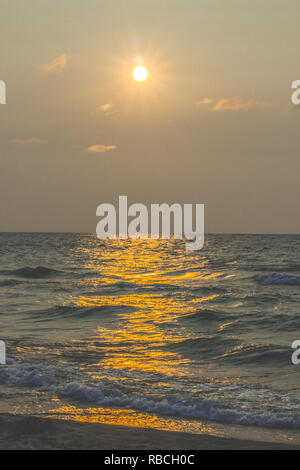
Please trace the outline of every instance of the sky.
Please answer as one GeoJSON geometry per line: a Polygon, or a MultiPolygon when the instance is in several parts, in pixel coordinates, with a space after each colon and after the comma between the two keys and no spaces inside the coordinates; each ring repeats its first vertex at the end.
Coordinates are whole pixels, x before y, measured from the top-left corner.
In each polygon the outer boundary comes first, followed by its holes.
{"type": "Polygon", "coordinates": [[[117,203],[119,195],[127,195],[130,203],[205,203],[206,232],[249,233],[300,233],[299,202],[299,136],[300,114],[291,102],[291,83],[300,78],[299,49],[300,4],[297,0],[81,0],[0,0],[0,79],[6,82],[8,103],[0,106],[0,231],[96,232],[96,207],[103,203],[117,203]],[[150,74],[143,84],[133,81],[132,72],[136,65],[144,65],[150,74]]]}

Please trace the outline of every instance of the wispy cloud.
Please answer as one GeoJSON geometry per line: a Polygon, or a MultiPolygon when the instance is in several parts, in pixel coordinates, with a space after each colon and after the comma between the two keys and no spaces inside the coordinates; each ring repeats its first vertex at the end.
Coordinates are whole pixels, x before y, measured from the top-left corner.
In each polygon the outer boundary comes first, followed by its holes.
{"type": "Polygon", "coordinates": [[[250,110],[256,108],[265,108],[270,106],[270,103],[266,101],[252,100],[245,100],[237,98],[233,98],[227,99],[225,98],[220,100],[214,105],[213,110],[214,111],[245,111],[250,110]]]}
{"type": "Polygon", "coordinates": [[[210,98],[206,97],[203,99],[195,102],[195,106],[200,107],[198,106],[207,105],[211,105],[213,102],[214,101],[210,98]]]}
{"type": "Polygon", "coordinates": [[[235,97],[236,98],[222,98],[216,101],[215,101],[210,98],[205,98],[201,101],[197,101],[195,104],[199,106],[203,105],[208,107],[211,111],[215,112],[222,111],[247,111],[258,108],[266,108],[272,105],[269,101],[255,100],[247,100],[235,97]]]}
{"type": "Polygon", "coordinates": [[[114,145],[109,145],[95,144],[97,145],[92,145],[88,147],[85,151],[85,152],[92,153],[103,153],[114,150],[118,147],[114,145]]]}
{"type": "Polygon", "coordinates": [[[97,110],[99,112],[101,112],[107,116],[110,116],[115,114],[119,112],[119,111],[115,106],[114,104],[106,103],[108,104],[103,104],[98,107],[97,110]]]}
{"type": "Polygon", "coordinates": [[[53,60],[53,61],[42,66],[42,69],[44,73],[48,73],[56,69],[62,69],[66,67],[67,63],[67,56],[64,54],[53,60]]]}
{"type": "Polygon", "coordinates": [[[23,145],[33,144],[37,144],[42,142],[41,139],[35,137],[32,137],[28,138],[22,138],[24,139],[17,138],[12,140],[13,143],[23,145]]]}

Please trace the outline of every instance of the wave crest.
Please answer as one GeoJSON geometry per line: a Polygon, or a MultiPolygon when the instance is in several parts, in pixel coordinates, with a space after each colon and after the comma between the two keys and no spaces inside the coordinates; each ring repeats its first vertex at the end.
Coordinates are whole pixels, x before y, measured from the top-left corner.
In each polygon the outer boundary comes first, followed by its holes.
{"type": "Polygon", "coordinates": [[[36,279],[45,278],[53,275],[57,275],[61,273],[57,270],[51,269],[43,266],[39,266],[35,268],[29,267],[25,267],[12,271],[9,272],[10,275],[36,279]]]}
{"type": "Polygon", "coordinates": [[[286,274],[276,273],[271,273],[273,274],[261,275],[256,276],[256,280],[262,285],[300,285],[300,279],[299,277],[291,276],[286,274]]]}

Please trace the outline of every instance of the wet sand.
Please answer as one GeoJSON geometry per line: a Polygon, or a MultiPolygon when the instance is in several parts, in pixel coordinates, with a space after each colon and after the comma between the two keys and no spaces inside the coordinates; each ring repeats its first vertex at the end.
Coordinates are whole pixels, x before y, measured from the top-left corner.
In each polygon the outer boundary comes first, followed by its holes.
{"type": "Polygon", "coordinates": [[[300,450],[298,446],[231,439],[204,435],[197,435],[185,433],[161,431],[152,429],[139,428],[111,425],[57,420],[27,416],[14,416],[3,413],[0,417],[0,450],[16,449],[40,450],[71,450],[75,449],[90,450],[184,450],[215,450],[219,449],[242,450],[252,450],[256,449],[263,450],[279,449],[300,450]]]}

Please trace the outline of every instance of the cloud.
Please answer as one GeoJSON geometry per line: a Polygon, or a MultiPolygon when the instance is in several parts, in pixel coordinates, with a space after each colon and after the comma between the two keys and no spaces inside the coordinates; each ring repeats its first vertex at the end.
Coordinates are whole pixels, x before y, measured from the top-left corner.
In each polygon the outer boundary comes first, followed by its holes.
{"type": "Polygon", "coordinates": [[[96,144],[98,145],[93,145],[88,147],[85,151],[85,152],[92,153],[103,153],[114,150],[118,147],[114,145],[106,145],[96,144]]]}
{"type": "Polygon", "coordinates": [[[47,64],[43,65],[42,69],[44,73],[48,73],[56,69],[62,69],[66,67],[67,63],[67,57],[65,54],[58,57],[51,62],[47,64]]]}
{"type": "Polygon", "coordinates": [[[100,110],[104,112],[110,111],[113,107],[113,104],[104,104],[100,106],[99,106],[98,110],[100,110]]]}
{"type": "Polygon", "coordinates": [[[23,139],[17,138],[12,141],[14,143],[22,145],[35,144],[41,143],[42,142],[41,139],[34,137],[30,137],[32,138],[25,138],[23,139]]]}
{"type": "Polygon", "coordinates": [[[270,106],[270,103],[266,101],[250,100],[245,100],[237,98],[223,98],[218,101],[212,108],[213,111],[245,111],[250,110],[256,108],[264,108],[270,106]]]}
{"type": "Polygon", "coordinates": [[[107,104],[100,105],[97,109],[97,111],[101,112],[108,116],[114,115],[115,114],[119,112],[119,110],[114,106],[116,105],[112,104],[107,103],[107,104]]]}
{"type": "Polygon", "coordinates": [[[210,110],[214,112],[223,111],[248,111],[252,109],[259,108],[265,108],[270,106],[270,102],[266,101],[256,100],[246,100],[239,98],[222,98],[217,101],[215,101],[209,98],[204,98],[203,100],[195,103],[197,106],[202,105],[206,105],[210,110]]]}
{"type": "Polygon", "coordinates": [[[213,100],[210,98],[206,97],[202,100],[194,102],[197,107],[203,105],[209,105],[213,103],[213,100]]]}

